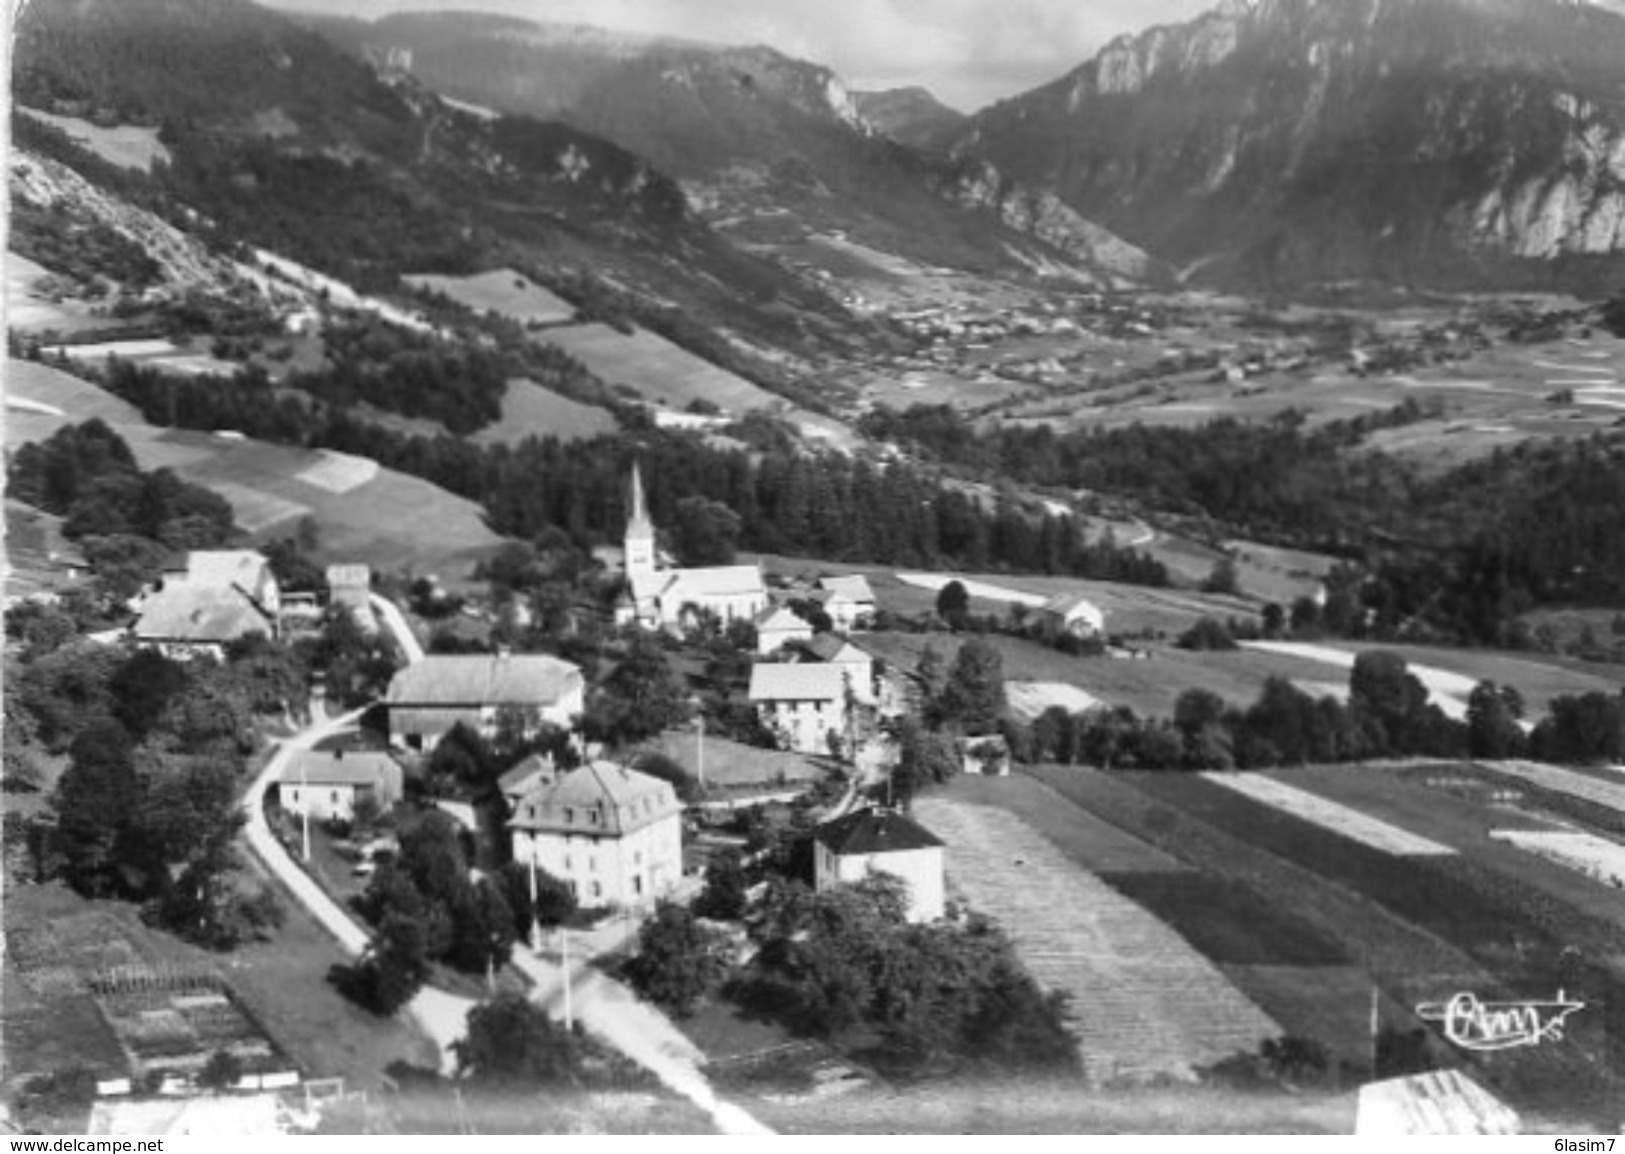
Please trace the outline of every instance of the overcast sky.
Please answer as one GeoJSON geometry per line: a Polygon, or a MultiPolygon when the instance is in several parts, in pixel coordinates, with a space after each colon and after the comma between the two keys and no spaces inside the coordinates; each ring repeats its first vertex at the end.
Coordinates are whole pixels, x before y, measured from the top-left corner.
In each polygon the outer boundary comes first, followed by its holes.
{"type": "Polygon", "coordinates": [[[966,112],[1058,77],[1089,57],[1115,34],[1184,19],[1217,4],[1217,0],[270,0],[278,7],[371,17],[402,10],[460,9],[499,12],[540,20],[581,23],[728,43],[765,43],[790,54],[833,66],[853,87],[870,89],[920,84],[966,112]]]}

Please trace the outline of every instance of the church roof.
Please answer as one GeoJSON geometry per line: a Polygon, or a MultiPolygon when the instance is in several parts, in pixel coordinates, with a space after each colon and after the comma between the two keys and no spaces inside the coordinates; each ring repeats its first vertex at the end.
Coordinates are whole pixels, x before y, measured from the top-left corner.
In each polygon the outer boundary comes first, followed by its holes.
{"type": "Polygon", "coordinates": [[[698,601],[707,597],[732,596],[752,594],[765,595],[765,587],[759,565],[735,565],[711,567],[674,569],[663,573],[671,579],[658,595],[664,600],[679,606],[686,601],[698,601]]]}

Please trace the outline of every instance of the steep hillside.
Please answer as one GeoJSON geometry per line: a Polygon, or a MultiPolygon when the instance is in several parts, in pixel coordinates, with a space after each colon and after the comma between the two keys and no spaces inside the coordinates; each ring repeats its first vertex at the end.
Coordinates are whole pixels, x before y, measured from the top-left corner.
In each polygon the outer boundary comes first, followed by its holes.
{"type": "Polygon", "coordinates": [[[924,150],[935,150],[951,140],[968,118],[964,114],[941,103],[926,89],[918,86],[879,91],[855,92],[854,97],[859,114],[879,133],[908,146],[924,150]]]}
{"type": "Polygon", "coordinates": [[[1029,185],[1054,187],[1068,207],[1205,278],[1257,287],[1357,277],[1409,283],[1600,285],[1625,273],[1625,19],[1596,5],[1544,0],[1230,0],[1190,23],[1117,39],[1086,64],[1051,84],[983,111],[962,132],[955,149],[1029,185]]]}
{"type": "Polygon", "coordinates": [[[1009,274],[1037,264],[1073,265],[1115,281],[1131,276],[1114,244],[1100,245],[1104,229],[1051,216],[1044,229],[1027,228],[1028,218],[966,196],[940,194],[949,185],[940,163],[870,125],[843,81],[831,69],[760,46],[719,46],[628,36],[597,29],[459,14],[431,13],[387,17],[371,24],[329,20],[309,22],[355,55],[404,72],[448,97],[504,112],[552,116],[627,148],[680,180],[692,207],[742,242],[770,252],[814,233],[837,233],[916,263],[1009,274]]]}
{"type": "MultiPolygon", "coordinates": [[[[681,309],[697,324],[734,329],[763,342],[792,348],[840,336],[852,319],[826,293],[726,242],[688,211],[679,185],[643,158],[579,128],[523,117],[482,117],[455,109],[397,70],[377,70],[281,15],[243,0],[35,0],[18,19],[14,65],[18,103],[105,124],[156,124],[172,159],[148,178],[123,175],[123,191],[225,245],[242,242],[273,249],[371,291],[391,289],[405,272],[465,272],[520,263],[545,269],[580,294],[608,284],[626,308],[681,309]]],[[[90,175],[92,169],[58,148],[51,154],[90,175]]]]}

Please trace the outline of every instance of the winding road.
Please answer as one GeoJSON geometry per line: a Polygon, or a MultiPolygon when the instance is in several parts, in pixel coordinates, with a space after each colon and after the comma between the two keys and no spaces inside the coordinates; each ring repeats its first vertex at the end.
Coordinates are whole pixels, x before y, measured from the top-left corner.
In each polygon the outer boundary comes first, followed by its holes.
{"type": "MultiPolygon", "coordinates": [[[[701,1070],[705,1056],[665,1016],[606,975],[584,962],[570,966],[574,1014],[591,1034],[655,1074],[664,1085],[704,1109],[722,1133],[760,1135],[773,1133],[742,1109],[717,1097],[701,1070]]],[[[314,918],[330,932],[350,959],[360,958],[370,946],[370,933],[302,869],[272,832],[265,818],[265,797],[295,754],[310,749],[322,740],[354,727],[365,710],[357,710],[313,725],[280,743],[245,795],[242,806],[246,816],[245,836],[251,850],[314,918]]],[[[466,1018],[475,1001],[426,986],[406,1007],[409,1017],[439,1048],[443,1073],[455,1074],[455,1043],[466,1034],[466,1018]]],[[[531,1001],[557,1014],[563,998],[563,969],[520,944],[513,950],[512,965],[532,981],[531,1001]]],[[[424,653],[398,608],[386,599],[374,594],[370,599],[381,621],[393,634],[410,664],[423,660],[424,653]]]]}

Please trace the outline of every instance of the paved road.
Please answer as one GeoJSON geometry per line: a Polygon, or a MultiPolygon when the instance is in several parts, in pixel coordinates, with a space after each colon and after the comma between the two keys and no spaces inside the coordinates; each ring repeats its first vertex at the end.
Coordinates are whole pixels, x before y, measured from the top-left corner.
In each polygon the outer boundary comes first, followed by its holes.
{"type": "Polygon", "coordinates": [[[401,611],[393,602],[378,594],[372,592],[369,596],[369,601],[375,612],[396,638],[408,664],[416,664],[424,659],[425,653],[401,611]]]}
{"type": "MultiPolygon", "coordinates": [[[[724,1134],[764,1135],[774,1133],[741,1108],[718,1097],[701,1071],[704,1057],[700,1050],[659,1011],[638,999],[631,991],[588,964],[574,961],[571,966],[573,1013],[588,1031],[655,1074],[668,1088],[685,1097],[709,1114],[724,1134]]],[[[530,1000],[561,1017],[563,992],[562,967],[521,947],[515,950],[513,964],[534,982],[530,1000]]]]}
{"type": "MultiPolygon", "coordinates": [[[[300,867],[271,832],[264,815],[264,797],[296,752],[307,750],[321,740],[354,725],[361,714],[359,710],[316,725],[280,743],[242,802],[247,820],[245,834],[251,849],[291,892],[304,908],[335,938],[349,958],[359,958],[371,942],[369,933],[300,867]]],[[[406,1007],[411,1020],[440,1047],[442,1070],[449,1073],[456,1064],[451,1044],[464,1036],[467,1010],[475,1003],[437,990],[425,989],[406,1007]]]]}

